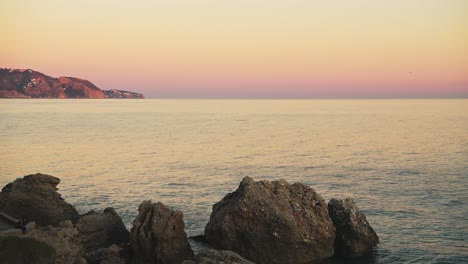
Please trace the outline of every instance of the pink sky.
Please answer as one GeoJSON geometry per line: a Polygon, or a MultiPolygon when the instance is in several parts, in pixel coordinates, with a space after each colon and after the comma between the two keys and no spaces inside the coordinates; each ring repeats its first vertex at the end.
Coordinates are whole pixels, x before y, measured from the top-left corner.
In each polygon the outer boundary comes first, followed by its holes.
{"type": "Polygon", "coordinates": [[[220,1],[210,0],[188,1],[107,1],[52,1],[5,0],[0,5],[0,28],[2,32],[0,47],[1,68],[31,68],[52,76],[73,76],[87,79],[103,89],[125,89],[143,92],[147,97],[164,98],[290,98],[459,97],[468,97],[468,34],[467,1],[461,0],[372,1],[368,0],[344,1],[262,1],[258,0],[220,1]]]}

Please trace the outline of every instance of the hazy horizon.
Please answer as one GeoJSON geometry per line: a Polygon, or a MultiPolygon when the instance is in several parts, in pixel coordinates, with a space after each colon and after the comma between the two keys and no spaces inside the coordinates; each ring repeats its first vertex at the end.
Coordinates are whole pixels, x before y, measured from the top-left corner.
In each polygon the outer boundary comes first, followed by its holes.
{"type": "Polygon", "coordinates": [[[447,98],[468,97],[468,38],[466,33],[468,2],[462,0],[432,1],[381,1],[361,0],[349,2],[319,1],[251,1],[243,0],[231,2],[209,0],[191,1],[140,1],[130,2],[103,0],[99,1],[86,0],[77,2],[46,0],[42,1],[6,0],[0,4],[0,17],[2,36],[0,47],[1,66],[11,68],[30,68],[51,76],[71,76],[89,80],[102,89],[122,89],[140,92],[151,98],[447,98]]]}

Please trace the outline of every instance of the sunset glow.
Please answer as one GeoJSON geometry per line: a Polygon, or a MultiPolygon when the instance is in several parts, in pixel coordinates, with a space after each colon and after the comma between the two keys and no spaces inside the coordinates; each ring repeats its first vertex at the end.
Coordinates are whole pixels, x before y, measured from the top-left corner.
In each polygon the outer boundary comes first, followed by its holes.
{"type": "Polygon", "coordinates": [[[144,93],[147,97],[166,98],[287,98],[468,97],[468,2],[463,0],[368,1],[267,1],[255,0],[221,1],[209,0],[187,1],[113,1],[107,0],[59,1],[5,0],[0,5],[0,30],[2,34],[0,45],[0,67],[17,68],[29,68],[54,76],[74,76],[88,79],[103,89],[129,89],[144,93]]]}

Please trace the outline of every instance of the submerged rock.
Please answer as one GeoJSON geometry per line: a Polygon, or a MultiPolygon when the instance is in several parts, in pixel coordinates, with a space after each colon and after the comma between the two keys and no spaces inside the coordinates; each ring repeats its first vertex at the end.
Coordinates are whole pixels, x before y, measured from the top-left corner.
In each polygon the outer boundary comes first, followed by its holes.
{"type": "Polygon", "coordinates": [[[0,210],[15,218],[24,218],[37,223],[42,226],[49,225],[57,226],[60,221],[69,220],[75,221],[78,217],[78,213],[72,205],[66,202],[57,191],[56,186],[60,183],[60,179],[49,175],[37,173],[37,174],[25,176],[22,178],[17,179],[13,182],[6,185],[2,190],[0,194],[0,210]]]}
{"type": "Polygon", "coordinates": [[[190,247],[187,236],[184,230],[183,212],[179,211],[173,211],[160,202],[156,203],[149,201],[144,201],[139,207],[139,213],[134,222],[131,231],[131,247],[133,251],[133,256],[132,263],[180,263],[185,260],[193,258],[194,254],[190,247]]]}
{"type": "Polygon", "coordinates": [[[82,242],[83,247],[87,253],[99,250],[100,249],[106,248],[114,244],[124,246],[129,243],[129,233],[120,217],[112,207],[106,209],[101,213],[97,213],[92,211],[80,217],[76,223],[76,227],[79,232],[79,236],[82,242]]]}
{"type": "Polygon", "coordinates": [[[335,228],[328,214],[327,205],[323,199],[314,189],[299,183],[290,184],[284,180],[270,182],[266,181],[255,182],[249,177],[245,177],[236,191],[227,195],[219,202],[214,205],[210,220],[205,229],[205,234],[209,243],[216,248],[231,250],[250,260],[260,263],[307,263],[318,262],[334,255],[333,246],[335,235],[335,228]]]}
{"type": "Polygon", "coordinates": [[[80,241],[78,237],[78,231],[67,223],[63,223],[60,227],[52,227],[50,226],[31,229],[25,234],[19,230],[9,230],[0,232],[0,263],[13,263],[17,264],[36,263],[75,264],[87,263],[82,257],[80,241]]]}
{"type": "Polygon", "coordinates": [[[373,247],[380,243],[377,235],[366,219],[366,217],[357,207],[353,199],[347,198],[344,200],[332,198],[328,204],[328,208],[330,216],[331,217],[336,228],[335,251],[335,255],[347,258],[354,258],[362,256],[372,251],[373,247]]]}
{"type": "Polygon", "coordinates": [[[255,264],[247,260],[242,257],[234,252],[226,250],[215,250],[211,249],[211,250],[204,251],[199,253],[195,256],[194,260],[187,260],[181,263],[186,264],[215,264],[219,263],[230,264],[255,264]]]}

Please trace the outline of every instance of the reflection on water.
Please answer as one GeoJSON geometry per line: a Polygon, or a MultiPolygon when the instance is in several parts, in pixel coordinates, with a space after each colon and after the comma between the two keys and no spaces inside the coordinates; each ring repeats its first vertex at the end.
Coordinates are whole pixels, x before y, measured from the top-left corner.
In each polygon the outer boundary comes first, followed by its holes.
{"type": "Polygon", "coordinates": [[[183,211],[189,236],[201,234],[211,211],[211,206],[226,194],[236,189],[241,179],[248,175],[257,180],[286,178],[289,182],[300,181],[313,187],[327,200],[333,197],[354,197],[379,235],[381,243],[375,253],[359,263],[429,262],[438,263],[458,263],[467,261],[468,217],[468,100],[285,100],[281,101],[259,100],[0,100],[0,182],[2,186],[20,176],[38,172],[47,173],[61,178],[60,193],[81,212],[113,206],[122,216],[127,226],[131,225],[141,201],[148,199],[159,201],[183,211]]]}

